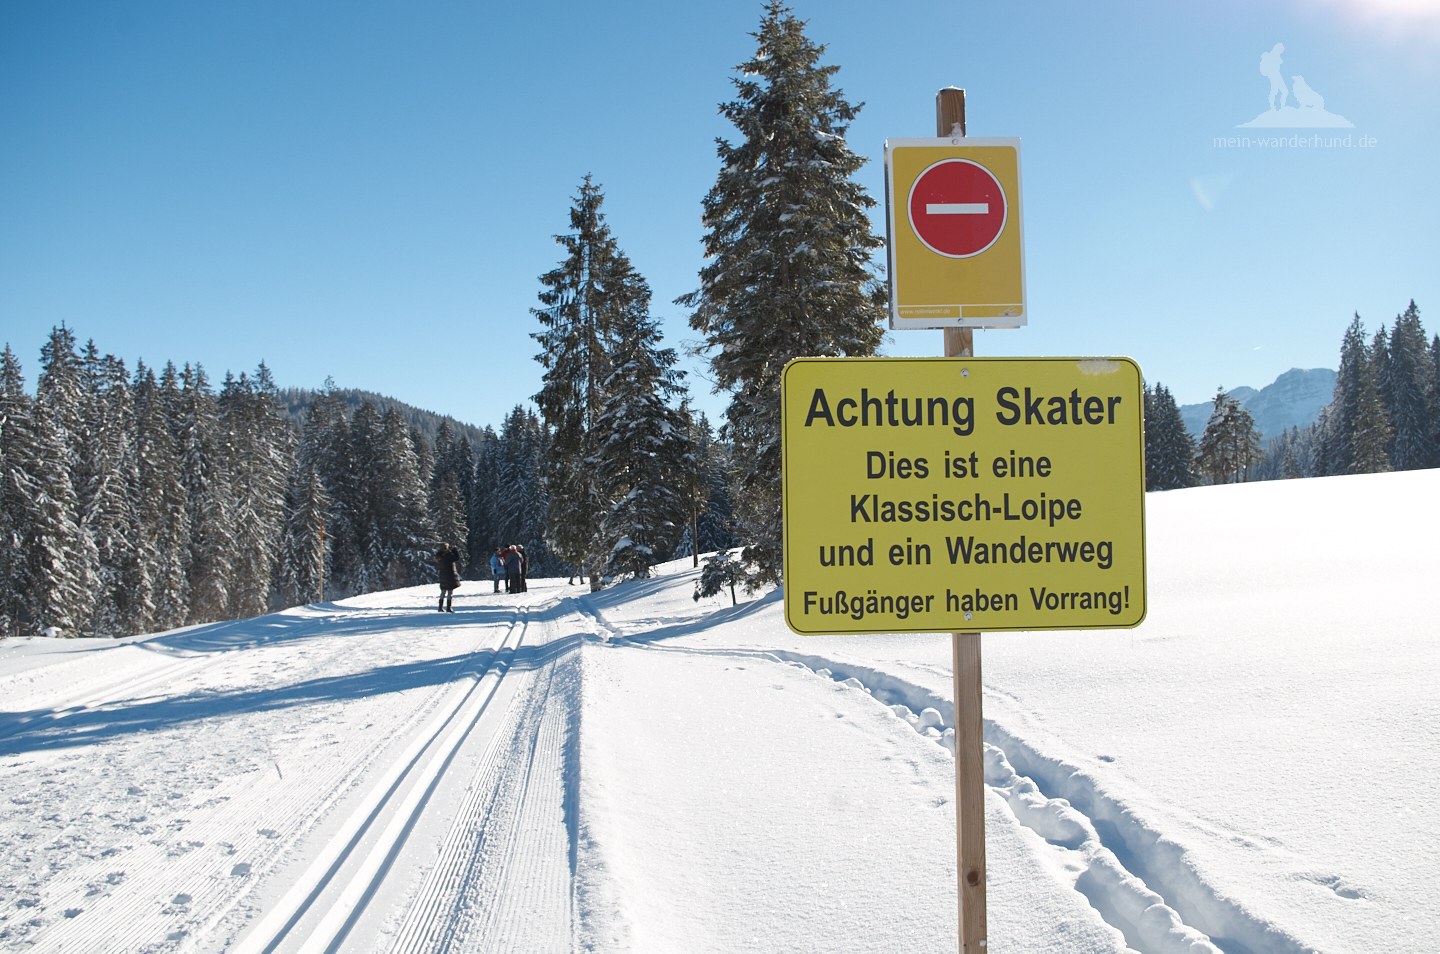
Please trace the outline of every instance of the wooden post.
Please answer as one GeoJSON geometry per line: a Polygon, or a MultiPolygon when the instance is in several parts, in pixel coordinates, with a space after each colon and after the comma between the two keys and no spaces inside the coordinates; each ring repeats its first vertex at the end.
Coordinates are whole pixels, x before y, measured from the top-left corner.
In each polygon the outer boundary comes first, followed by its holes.
{"type": "MultiPolygon", "coordinates": [[[[959,934],[961,954],[983,954],[987,951],[983,749],[983,721],[981,691],[981,635],[978,631],[952,633],[952,661],[954,684],[954,732],[956,789],[959,934]]],[[[936,97],[936,136],[958,138],[965,136],[965,91],[954,87],[939,90],[936,97]]],[[[973,357],[973,328],[947,328],[943,330],[945,357],[973,357]]]]}

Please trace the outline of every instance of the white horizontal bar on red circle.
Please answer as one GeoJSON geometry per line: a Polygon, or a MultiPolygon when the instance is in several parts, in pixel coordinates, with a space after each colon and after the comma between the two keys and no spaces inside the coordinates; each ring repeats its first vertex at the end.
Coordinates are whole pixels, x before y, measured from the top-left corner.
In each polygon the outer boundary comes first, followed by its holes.
{"type": "Polygon", "coordinates": [[[932,215],[944,215],[989,214],[989,203],[928,203],[926,207],[926,213],[932,215]]]}

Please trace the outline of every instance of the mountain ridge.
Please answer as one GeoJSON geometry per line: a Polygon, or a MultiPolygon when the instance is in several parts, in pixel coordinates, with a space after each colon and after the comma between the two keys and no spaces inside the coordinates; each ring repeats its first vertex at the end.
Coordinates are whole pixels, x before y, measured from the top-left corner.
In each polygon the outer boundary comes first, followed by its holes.
{"type": "MultiPolygon", "coordinates": [[[[1315,422],[1320,411],[1332,398],[1336,375],[1334,370],[1324,368],[1306,369],[1293,368],[1278,376],[1275,381],[1258,390],[1245,385],[1227,390],[1254,418],[1256,428],[1261,432],[1261,445],[1290,427],[1305,427],[1315,422]]],[[[1199,442],[1213,409],[1213,401],[1180,406],[1180,412],[1188,431],[1199,442]]]]}

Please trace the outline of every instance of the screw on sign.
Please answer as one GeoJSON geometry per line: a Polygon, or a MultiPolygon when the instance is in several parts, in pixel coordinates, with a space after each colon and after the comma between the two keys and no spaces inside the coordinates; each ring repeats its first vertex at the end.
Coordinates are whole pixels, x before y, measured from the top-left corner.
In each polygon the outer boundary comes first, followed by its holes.
{"type": "Polygon", "coordinates": [[[950,158],[931,165],[913,183],[908,202],[909,221],[916,235],[931,250],[949,258],[968,258],[979,254],[993,245],[1003,231],[1007,217],[1006,197],[1000,182],[983,166],[968,159],[950,158]]]}

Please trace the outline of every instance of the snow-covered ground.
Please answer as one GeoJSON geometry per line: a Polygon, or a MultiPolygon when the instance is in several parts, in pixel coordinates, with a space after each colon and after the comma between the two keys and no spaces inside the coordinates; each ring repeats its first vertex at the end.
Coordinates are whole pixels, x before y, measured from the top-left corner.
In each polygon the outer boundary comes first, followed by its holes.
{"type": "MultiPolygon", "coordinates": [[[[429,588],[382,594],[120,642],[0,640],[0,951],[944,951],[957,949],[948,636],[800,637],[786,630],[774,593],[740,605],[691,599],[695,572],[684,562],[595,596],[559,581],[534,581],[528,595],[491,595],[489,584],[466,584],[451,616],[435,613],[429,588]]],[[[1150,616],[1136,631],[986,635],[989,948],[1001,952],[1429,952],[1440,948],[1440,831],[1431,794],[1440,788],[1440,636],[1435,598],[1440,471],[1203,488],[1148,497],[1150,616]]]]}

